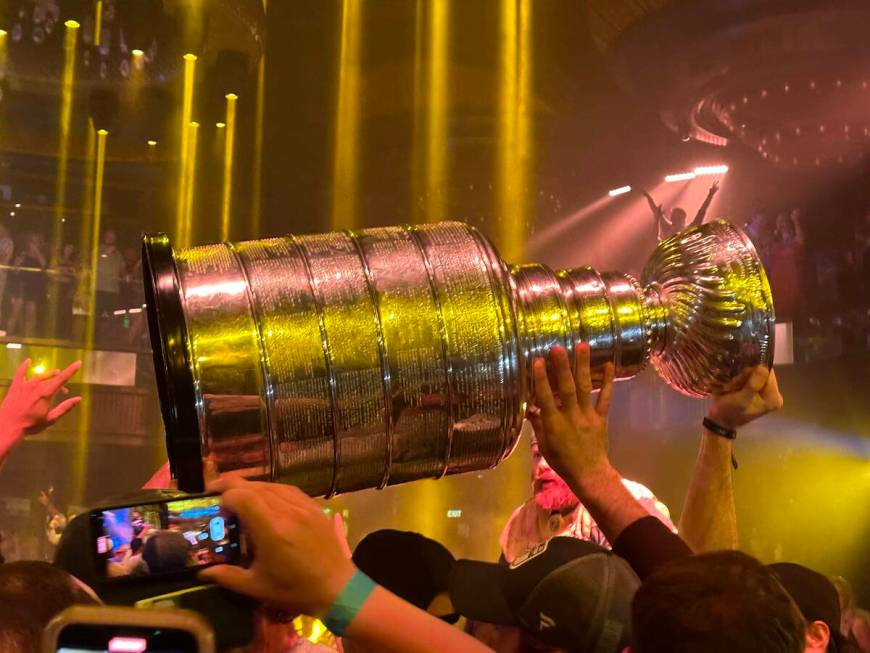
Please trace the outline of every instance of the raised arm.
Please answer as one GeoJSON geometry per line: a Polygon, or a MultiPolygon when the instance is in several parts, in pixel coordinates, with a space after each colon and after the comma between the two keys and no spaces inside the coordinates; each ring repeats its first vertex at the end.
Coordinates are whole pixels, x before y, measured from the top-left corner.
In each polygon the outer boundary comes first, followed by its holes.
{"type": "Polygon", "coordinates": [[[679,525],[680,534],[696,552],[738,548],[738,537],[733,480],[732,453],[732,439],[716,431],[732,432],[767,413],[780,409],[784,403],[778,389],[775,373],[762,365],[744,371],[728,392],[715,395],[705,420],[712,428],[704,426],[699,453],[694,466],[679,525]]]}
{"type": "Polygon", "coordinates": [[[53,424],[76,405],[82,399],[78,397],[67,398],[54,406],[54,399],[57,394],[63,395],[68,392],[65,385],[81,366],[80,360],[75,362],[62,371],[55,371],[46,375],[37,375],[30,379],[26,379],[26,373],[31,363],[31,359],[26,359],[19,366],[0,407],[0,465],[4,462],[9,453],[26,435],[38,433],[53,424]]]}
{"type": "Polygon", "coordinates": [[[657,204],[650,194],[644,190],[643,193],[654,217],[655,235],[657,241],[661,239],[661,235],[666,225],[670,224],[664,214],[663,206],[657,204]]]}
{"type": "Polygon", "coordinates": [[[718,180],[712,184],[704,201],[700,207],[695,217],[690,225],[690,227],[700,226],[704,221],[708,209],[711,203],[713,198],[719,189],[719,184],[718,180]]]}
{"type": "Polygon", "coordinates": [[[540,416],[531,416],[540,423],[535,424],[539,447],[546,460],[588,509],[608,540],[612,543],[626,527],[649,514],[624,486],[620,474],[612,467],[607,452],[607,435],[608,413],[613,391],[614,367],[609,363],[605,366],[603,383],[597,400],[593,401],[589,346],[581,343],[576,350],[576,383],[570,368],[567,352],[562,347],[554,347],[549,354],[558,402],[553,392],[544,359],[536,359],[533,366],[536,404],[540,411],[540,416]]]}
{"type": "Polygon", "coordinates": [[[332,627],[334,633],[383,653],[433,653],[447,651],[462,653],[484,653],[492,651],[470,636],[404,601],[361,575],[343,550],[338,535],[319,505],[296,487],[232,479],[219,481],[210,488],[223,493],[223,504],[238,515],[256,553],[250,568],[223,565],[205,569],[200,576],[291,614],[306,614],[319,617],[332,627]]]}

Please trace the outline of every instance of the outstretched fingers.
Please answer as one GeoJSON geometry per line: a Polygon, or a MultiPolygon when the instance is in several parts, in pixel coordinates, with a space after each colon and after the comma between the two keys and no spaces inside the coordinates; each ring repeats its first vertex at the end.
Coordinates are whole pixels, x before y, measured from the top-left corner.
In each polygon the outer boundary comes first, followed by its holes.
{"type": "Polygon", "coordinates": [[[578,395],[567,352],[564,348],[557,346],[551,349],[550,354],[550,358],[561,404],[563,409],[572,409],[577,405],[578,395]]]}
{"type": "Polygon", "coordinates": [[[81,368],[82,362],[78,360],[69,365],[67,368],[55,374],[49,379],[44,380],[44,384],[46,396],[53,394],[66,384],[69,379],[81,368]]]}
{"type": "Polygon", "coordinates": [[[74,407],[81,402],[81,397],[76,396],[63,401],[49,411],[47,415],[47,420],[51,425],[58,420],[71,410],[74,407]]]}
{"type": "Polygon", "coordinates": [[[587,414],[594,409],[592,398],[593,386],[591,374],[591,351],[588,343],[578,343],[575,348],[575,375],[577,382],[577,400],[582,411],[587,414]]]}
{"type": "Polygon", "coordinates": [[[533,362],[533,371],[535,403],[544,414],[551,414],[557,410],[555,401],[548,377],[545,359],[538,357],[533,362]]]}
{"type": "Polygon", "coordinates": [[[13,380],[13,384],[20,384],[26,381],[26,374],[32,362],[31,358],[27,358],[19,365],[15,373],[13,380]]]}
{"type": "Polygon", "coordinates": [[[615,376],[615,368],[613,364],[609,362],[604,366],[603,375],[603,379],[595,410],[601,417],[607,417],[612,399],[615,376]]]}

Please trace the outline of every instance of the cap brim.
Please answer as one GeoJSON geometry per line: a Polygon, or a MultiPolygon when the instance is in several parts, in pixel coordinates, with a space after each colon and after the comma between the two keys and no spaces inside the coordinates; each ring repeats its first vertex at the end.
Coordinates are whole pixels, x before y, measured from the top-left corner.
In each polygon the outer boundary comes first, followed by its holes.
{"type": "Polygon", "coordinates": [[[503,565],[469,560],[457,560],[453,566],[449,579],[449,595],[456,613],[469,619],[499,625],[517,625],[517,621],[504,593],[505,581],[510,568],[503,565]]]}

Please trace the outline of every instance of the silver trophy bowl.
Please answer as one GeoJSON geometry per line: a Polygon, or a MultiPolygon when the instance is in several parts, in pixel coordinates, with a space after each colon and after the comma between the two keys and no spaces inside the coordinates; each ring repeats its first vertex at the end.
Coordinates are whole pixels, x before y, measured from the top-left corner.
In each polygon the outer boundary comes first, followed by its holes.
{"type": "Polygon", "coordinates": [[[662,380],[687,396],[702,397],[722,389],[746,367],[772,363],[774,324],[772,299],[766,275],[751,242],[738,228],[719,220],[681,233],[659,245],[640,278],[585,267],[556,271],[539,264],[508,266],[485,236],[467,224],[451,222],[217,244],[174,251],[163,233],[144,237],[143,254],[148,317],[171,468],[182,490],[201,491],[204,460],[210,460],[219,472],[294,484],[315,497],[489,468],[506,458],[515,447],[531,389],[531,363],[558,344],[572,352],[577,342],[589,342],[594,369],[613,361],[618,379],[632,378],[651,360],[662,380]]]}

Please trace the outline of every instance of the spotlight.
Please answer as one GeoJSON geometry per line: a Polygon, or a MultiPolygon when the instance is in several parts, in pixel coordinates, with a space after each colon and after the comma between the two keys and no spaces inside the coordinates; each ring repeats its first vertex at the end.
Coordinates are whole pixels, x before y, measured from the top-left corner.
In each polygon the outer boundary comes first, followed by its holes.
{"type": "Polygon", "coordinates": [[[64,25],[68,28],[72,29],[76,29],[80,27],[80,24],[76,21],[72,19],[65,21],[64,25]]]}
{"type": "Polygon", "coordinates": [[[10,211],[9,215],[11,216],[9,217],[13,217],[17,214],[13,211],[10,211]]]}
{"type": "Polygon", "coordinates": [[[221,129],[225,128],[226,126],[227,125],[223,122],[217,122],[216,124],[216,128],[221,129]]]}
{"type": "Polygon", "coordinates": [[[147,141],[147,145],[150,147],[154,147],[157,145],[157,141],[152,139],[150,139],[147,141]]]}
{"type": "Polygon", "coordinates": [[[679,173],[667,175],[664,180],[669,183],[694,179],[696,176],[696,172],[685,172],[683,173],[679,173]]]}
{"type": "Polygon", "coordinates": [[[45,364],[44,363],[40,363],[32,367],[32,371],[34,375],[39,375],[43,374],[46,370],[47,368],[45,364]]]}
{"type": "Polygon", "coordinates": [[[144,52],[142,49],[136,48],[131,51],[132,56],[137,58],[140,57],[144,56],[144,52]]]}
{"type": "Polygon", "coordinates": [[[712,175],[719,175],[724,174],[728,172],[729,168],[728,166],[723,164],[724,165],[703,166],[697,167],[693,170],[695,176],[712,175]]]}
{"type": "Polygon", "coordinates": [[[15,208],[19,208],[21,207],[21,203],[15,203],[15,208]]]}
{"type": "Polygon", "coordinates": [[[611,197],[615,197],[629,192],[632,190],[631,186],[628,185],[610,190],[607,194],[611,197]]]}

